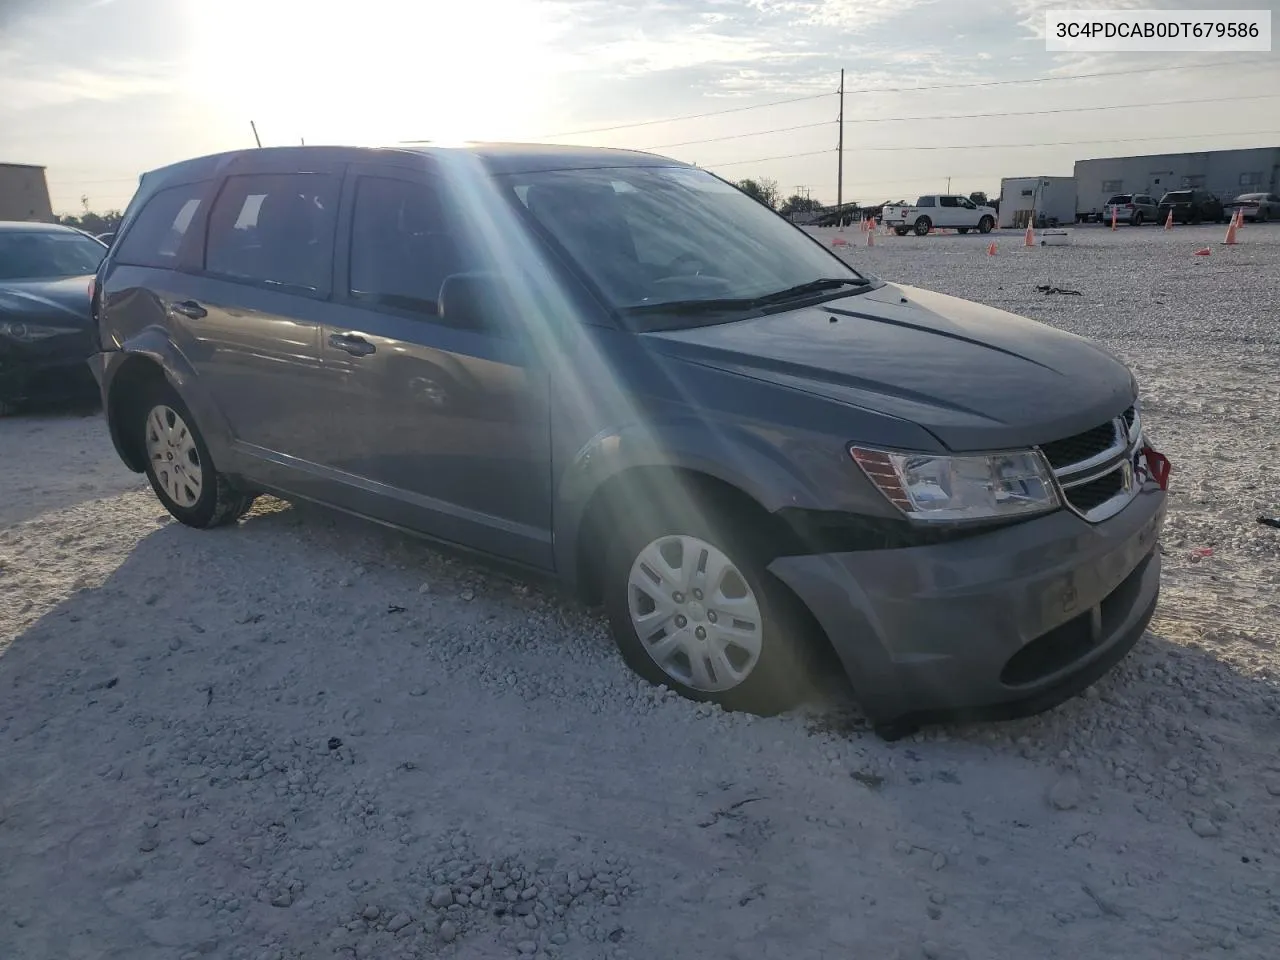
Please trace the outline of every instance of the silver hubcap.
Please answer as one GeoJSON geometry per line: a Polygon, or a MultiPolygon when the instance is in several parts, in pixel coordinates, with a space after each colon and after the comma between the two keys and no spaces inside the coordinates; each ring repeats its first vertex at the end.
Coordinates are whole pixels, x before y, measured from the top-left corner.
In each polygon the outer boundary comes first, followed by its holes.
{"type": "Polygon", "coordinates": [[[671,678],[700,692],[724,692],[744,682],[758,662],[762,645],[762,626],[759,604],[748,583],[726,554],[711,544],[690,536],[669,536],[653,541],[640,552],[630,571],[628,586],[629,612],[638,637],[653,661],[671,678]]]}
{"type": "Polygon", "coordinates": [[[146,449],[155,475],[168,496],[180,507],[190,508],[199,500],[202,489],[202,470],[196,444],[190,430],[178,413],[166,405],[158,405],[149,412],[146,422],[146,449]]]}

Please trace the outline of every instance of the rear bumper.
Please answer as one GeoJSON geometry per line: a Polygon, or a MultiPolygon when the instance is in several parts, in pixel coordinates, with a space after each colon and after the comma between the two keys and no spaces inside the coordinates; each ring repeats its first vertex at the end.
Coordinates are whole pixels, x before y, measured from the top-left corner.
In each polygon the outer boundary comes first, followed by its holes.
{"type": "Polygon", "coordinates": [[[1156,545],[1166,513],[1166,493],[1153,489],[1143,493],[1120,514],[1095,526],[1064,510],[1030,522],[955,543],[918,548],[779,558],[769,568],[805,602],[831,641],[869,718],[877,723],[999,718],[1040,712],[1061,703],[1108,671],[1139,640],[1155,609],[1162,566],[1156,545]]]}

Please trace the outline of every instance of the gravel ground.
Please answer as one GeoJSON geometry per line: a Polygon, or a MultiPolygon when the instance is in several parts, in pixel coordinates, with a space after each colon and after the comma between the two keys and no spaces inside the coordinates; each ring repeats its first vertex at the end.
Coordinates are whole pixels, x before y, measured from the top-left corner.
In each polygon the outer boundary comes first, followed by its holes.
{"type": "Polygon", "coordinates": [[[996,258],[982,236],[884,237],[848,256],[882,276],[972,298],[1104,340],[1139,371],[1156,440],[1175,463],[1164,597],[1151,630],[1129,658],[1085,695],[1044,716],[1010,724],[945,728],[889,745],[864,732],[839,701],[768,721],[697,706],[636,682],[621,664],[598,617],[549,593],[342,516],[264,498],[238,527],[203,533],[181,528],[117,461],[99,416],[27,416],[0,421],[0,951],[3,960],[502,957],[633,958],[1122,958],[1274,957],[1280,937],[1280,700],[1276,686],[1280,532],[1254,523],[1258,512],[1280,512],[1273,469],[1280,393],[1280,225],[1245,227],[1238,247],[1219,246],[1222,228],[1077,230],[1073,247],[1022,249],[1020,235],[999,234],[996,258]],[[1037,283],[1078,290],[1081,296],[1037,293],[1037,283]]]}

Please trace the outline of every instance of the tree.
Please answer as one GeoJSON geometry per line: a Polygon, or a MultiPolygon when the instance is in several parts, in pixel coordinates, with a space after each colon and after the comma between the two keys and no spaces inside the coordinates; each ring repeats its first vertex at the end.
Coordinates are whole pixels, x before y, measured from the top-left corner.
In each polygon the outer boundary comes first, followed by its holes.
{"type": "Polygon", "coordinates": [[[776,209],[779,198],[778,186],[776,180],[766,178],[754,179],[750,178],[737,182],[736,186],[742,191],[771,209],[776,209]]]}
{"type": "Polygon", "coordinates": [[[813,213],[822,209],[823,205],[820,201],[794,193],[784,201],[778,212],[786,217],[794,214],[813,213]]]}

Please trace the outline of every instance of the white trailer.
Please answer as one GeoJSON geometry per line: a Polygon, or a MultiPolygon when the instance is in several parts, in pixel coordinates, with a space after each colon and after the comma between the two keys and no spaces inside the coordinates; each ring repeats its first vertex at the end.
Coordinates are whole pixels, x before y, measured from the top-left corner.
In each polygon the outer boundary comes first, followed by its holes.
{"type": "Polygon", "coordinates": [[[999,227],[1024,229],[1033,213],[1037,224],[1073,224],[1076,220],[1076,182],[1074,177],[1041,176],[1009,178],[1002,179],[999,209],[999,227]]]}

